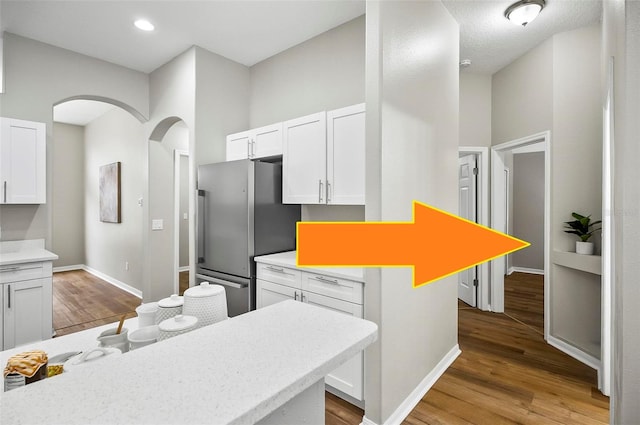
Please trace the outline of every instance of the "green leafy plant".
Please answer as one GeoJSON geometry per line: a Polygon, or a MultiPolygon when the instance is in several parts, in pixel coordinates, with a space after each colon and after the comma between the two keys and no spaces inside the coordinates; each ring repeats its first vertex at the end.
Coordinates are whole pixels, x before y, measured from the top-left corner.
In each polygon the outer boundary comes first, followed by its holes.
{"type": "Polygon", "coordinates": [[[584,216],[573,211],[572,216],[576,219],[572,221],[565,222],[566,228],[571,230],[563,230],[567,233],[574,234],[580,237],[582,242],[587,242],[594,232],[600,230],[600,228],[593,228],[602,222],[600,220],[593,222],[591,222],[590,216],[584,216]]]}

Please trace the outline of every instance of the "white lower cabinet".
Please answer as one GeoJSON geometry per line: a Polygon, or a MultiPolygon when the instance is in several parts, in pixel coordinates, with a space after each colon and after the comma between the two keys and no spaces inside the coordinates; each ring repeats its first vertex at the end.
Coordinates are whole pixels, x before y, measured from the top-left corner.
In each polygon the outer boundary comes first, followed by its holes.
{"type": "Polygon", "coordinates": [[[2,288],[2,314],[0,320],[2,332],[2,349],[5,350],[29,343],[51,338],[52,332],[52,262],[38,262],[18,265],[0,266],[0,281],[2,288]]]}
{"type": "MultiPolygon", "coordinates": [[[[361,318],[363,317],[362,294],[363,290],[362,283],[298,270],[257,263],[257,309],[286,300],[291,299],[361,318]]],[[[364,357],[361,352],[326,376],[325,380],[326,384],[359,401],[363,401],[364,357]]]]}

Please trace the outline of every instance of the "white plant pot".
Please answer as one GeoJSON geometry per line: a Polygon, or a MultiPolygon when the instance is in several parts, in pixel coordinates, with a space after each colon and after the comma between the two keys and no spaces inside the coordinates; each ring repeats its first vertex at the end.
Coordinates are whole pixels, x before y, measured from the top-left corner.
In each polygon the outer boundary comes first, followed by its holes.
{"type": "Polygon", "coordinates": [[[586,242],[576,241],[576,254],[592,255],[594,251],[594,246],[592,242],[586,242]]]}

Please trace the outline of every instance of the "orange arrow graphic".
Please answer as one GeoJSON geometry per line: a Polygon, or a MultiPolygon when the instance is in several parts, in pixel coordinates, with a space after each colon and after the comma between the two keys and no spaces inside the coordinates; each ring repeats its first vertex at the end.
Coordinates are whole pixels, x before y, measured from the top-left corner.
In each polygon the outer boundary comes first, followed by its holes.
{"type": "Polygon", "coordinates": [[[421,286],[479,264],[526,247],[531,244],[419,202],[413,200],[413,220],[409,222],[340,222],[336,223],[320,222],[298,222],[297,227],[297,266],[352,267],[413,267],[413,287],[421,286]]]}

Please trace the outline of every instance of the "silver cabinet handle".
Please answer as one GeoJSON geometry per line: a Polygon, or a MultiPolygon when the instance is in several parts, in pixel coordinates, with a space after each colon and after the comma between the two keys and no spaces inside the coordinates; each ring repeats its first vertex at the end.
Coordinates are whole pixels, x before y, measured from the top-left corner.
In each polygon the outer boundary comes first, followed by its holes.
{"type": "Polygon", "coordinates": [[[305,297],[304,293],[301,292],[301,302],[305,302],[305,299],[308,297],[305,297]]]}
{"type": "Polygon", "coordinates": [[[8,285],[8,308],[11,308],[11,285],[8,285]]]}
{"type": "Polygon", "coordinates": [[[297,301],[298,294],[297,291],[294,291],[294,300],[297,301]]]}
{"type": "Polygon", "coordinates": [[[267,269],[277,272],[284,273],[284,269],[282,268],[275,267],[271,266],[267,266],[267,269]]]}
{"type": "Polygon", "coordinates": [[[7,201],[7,181],[4,181],[3,185],[4,201],[2,202],[6,203],[7,201]]]}
{"type": "Polygon", "coordinates": [[[252,139],[251,142],[251,157],[254,158],[255,156],[255,143],[256,143],[254,139],[252,139]]]}
{"type": "Polygon", "coordinates": [[[323,276],[315,276],[315,279],[323,282],[335,284],[339,284],[339,281],[335,279],[330,279],[323,276]]]}
{"type": "Polygon", "coordinates": [[[251,141],[250,138],[247,142],[247,158],[251,158],[251,141]]]}
{"type": "Polygon", "coordinates": [[[329,181],[327,179],[327,184],[326,182],[327,188],[327,192],[326,196],[327,200],[327,204],[331,202],[331,185],[329,181]]]}
{"type": "Polygon", "coordinates": [[[321,178],[319,181],[319,203],[323,203],[323,196],[322,198],[323,190],[323,182],[321,178]]]}

